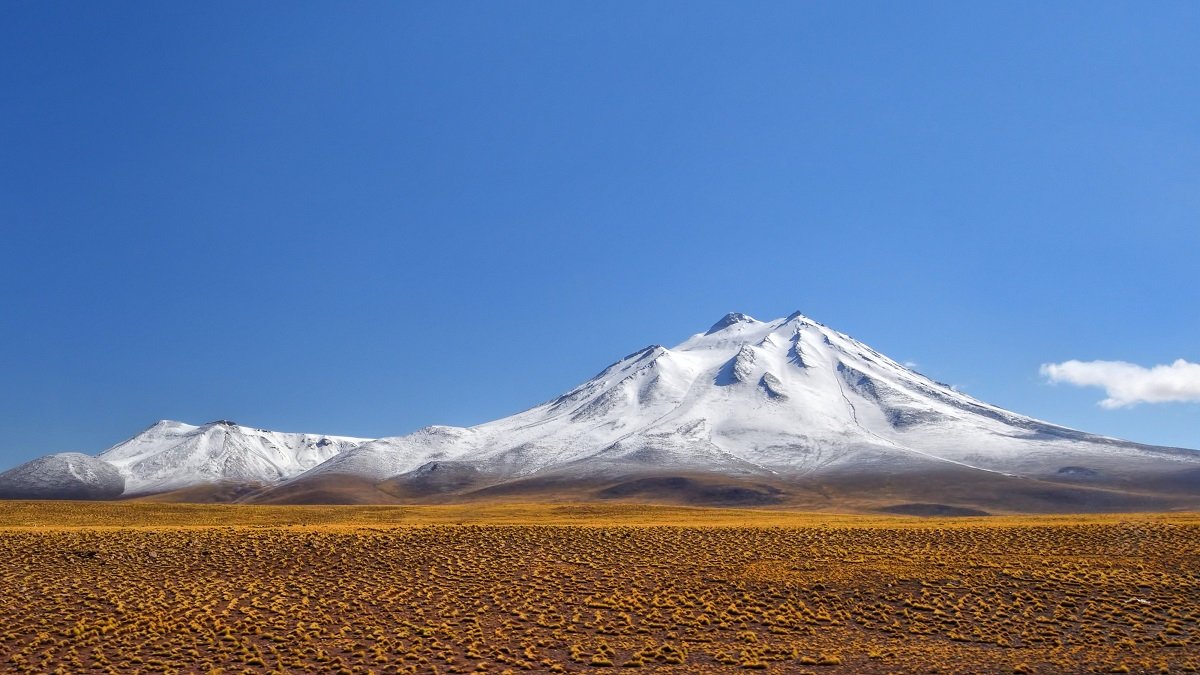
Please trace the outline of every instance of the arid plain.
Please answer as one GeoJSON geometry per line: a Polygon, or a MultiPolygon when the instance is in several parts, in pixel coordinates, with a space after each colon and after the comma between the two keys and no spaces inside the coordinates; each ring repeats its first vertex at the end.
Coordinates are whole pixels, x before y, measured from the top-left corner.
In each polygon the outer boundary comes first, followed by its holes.
{"type": "Polygon", "coordinates": [[[501,504],[407,507],[185,505],[142,503],[0,503],[0,669],[13,672],[329,672],[352,673],[583,672],[622,668],[684,673],[746,669],[780,673],[997,672],[1194,672],[1200,669],[1200,513],[942,519],[625,505],[501,504]]]}

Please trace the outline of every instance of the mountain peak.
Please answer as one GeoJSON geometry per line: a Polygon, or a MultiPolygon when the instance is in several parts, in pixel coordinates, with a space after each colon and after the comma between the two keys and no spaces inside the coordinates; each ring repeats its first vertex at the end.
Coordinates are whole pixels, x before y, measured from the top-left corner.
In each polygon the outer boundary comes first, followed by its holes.
{"type": "Polygon", "coordinates": [[[125,479],[116,467],[99,458],[75,452],[63,452],[37,458],[0,474],[0,498],[9,499],[114,499],[120,496],[125,488],[125,479]]]}
{"type": "MultiPolygon", "coordinates": [[[[948,499],[1009,510],[1074,508],[1083,503],[1110,506],[1148,504],[1144,501],[1099,501],[1095,491],[1142,486],[1159,503],[1200,504],[1194,477],[1200,476],[1200,452],[1137,445],[1060,427],[991,406],[911,371],[865,344],[797,313],[766,322],[732,311],[703,334],[694,334],[670,349],[654,345],[626,357],[564,395],[511,416],[469,428],[429,427],[408,435],[372,440],[269,431],[218,420],[199,426],[164,420],[88,462],[76,455],[53,456],[0,475],[0,494],[52,495],[151,494],[198,486],[235,484],[268,490],[254,499],[331,498],[334,485],[354,500],[382,498],[376,484],[388,480],[388,493],[399,499],[496,494],[571,485],[606,490],[617,481],[704,473],[728,481],[766,481],[799,497],[818,481],[846,479],[863,486],[904,483],[914,503],[948,499]],[[948,471],[955,477],[941,498],[932,491],[948,471]]],[[[1107,491],[1104,500],[1126,498],[1107,491]]]]}
{"type": "Polygon", "coordinates": [[[706,335],[715,333],[725,329],[733,325],[741,323],[758,323],[756,319],[740,312],[730,312],[723,317],[710,328],[706,333],[706,335]]]}
{"type": "Polygon", "coordinates": [[[125,478],[124,488],[127,494],[158,492],[200,484],[231,482],[254,484],[275,483],[299,474],[345,450],[363,443],[366,439],[299,433],[276,432],[243,427],[230,420],[218,419],[199,426],[164,420],[135,436],[104,451],[99,458],[111,465],[125,478]]]}

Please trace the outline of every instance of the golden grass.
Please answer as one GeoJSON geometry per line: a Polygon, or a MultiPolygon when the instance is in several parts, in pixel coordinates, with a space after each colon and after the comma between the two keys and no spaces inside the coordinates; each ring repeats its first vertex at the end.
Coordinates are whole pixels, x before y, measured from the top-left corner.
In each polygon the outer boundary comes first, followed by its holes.
{"type": "Polygon", "coordinates": [[[428,525],[552,525],[602,527],[607,526],[769,527],[885,527],[953,528],[986,526],[1067,525],[1142,522],[1177,524],[1200,524],[1200,512],[1184,512],[1063,515],[1012,515],[957,518],[930,518],[890,515],[837,514],[775,509],[747,509],[651,505],[614,502],[592,503],[480,502],[445,505],[328,505],[296,506],[136,502],[0,501],[0,529],[138,528],[268,527],[337,528],[374,527],[416,527],[428,525]]]}
{"type": "Polygon", "coordinates": [[[402,507],[283,507],[218,505],[31,503],[0,503],[0,672],[52,672],[578,672],[607,670],[819,672],[1184,672],[1200,668],[1200,515],[1188,514],[973,518],[948,520],[616,505],[481,505],[402,507]]]}

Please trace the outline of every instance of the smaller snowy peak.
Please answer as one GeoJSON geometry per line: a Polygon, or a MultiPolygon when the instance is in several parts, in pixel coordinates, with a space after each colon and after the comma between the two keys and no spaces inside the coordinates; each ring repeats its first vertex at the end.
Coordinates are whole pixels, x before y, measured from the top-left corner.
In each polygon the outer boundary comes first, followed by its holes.
{"type": "MultiPolygon", "coordinates": [[[[651,345],[628,355],[616,362],[611,364],[592,378],[568,392],[546,403],[554,410],[571,407],[577,402],[602,391],[616,382],[627,377],[629,372],[651,366],[667,351],[661,345],[651,345]]],[[[535,410],[542,406],[536,406],[530,410],[535,410]]]]}
{"type": "Polygon", "coordinates": [[[362,444],[366,439],[314,434],[277,432],[241,426],[229,420],[216,420],[200,427],[172,421],[160,421],[139,434],[101,453],[100,458],[115,466],[125,478],[127,494],[157,492],[206,483],[226,483],[270,484],[285,480],[309,469],[348,449],[362,444]]]}
{"type": "Polygon", "coordinates": [[[633,360],[639,360],[647,356],[656,354],[664,349],[661,345],[653,344],[642,348],[626,356],[612,366],[615,366],[633,360]]]}
{"type": "Polygon", "coordinates": [[[731,350],[735,352],[742,344],[756,344],[777,330],[777,324],[763,322],[741,313],[730,313],[706,332],[694,334],[682,343],[670,349],[674,351],[724,351],[731,350]]]}
{"type": "Polygon", "coordinates": [[[0,474],[0,499],[51,499],[84,500],[113,499],[122,495],[126,482],[116,467],[100,459],[80,453],[66,452],[44,456],[13,468],[0,474]]]}
{"type": "Polygon", "coordinates": [[[589,387],[592,383],[604,380],[615,373],[626,372],[633,366],[647,362],[651,362],[666,351],[661,345],[653,344],[634,352],[611,364],[591,379],[560,398],[567,398],[578,391],[589,387]]]}
{"type": "Polygon", "coordinates": [[[453,459],[473,446],[472,441],[479,431],[469,428],[435,425],[426,427],[405,436],[383,438],[363,443],[333,456],[298,476],[302,477],[352,475],[375,480],[381,480],[414,470],[431,461],[453,459]]]}
{"type": "Polygon", "coordinates": [[[795,311],[784,318],[782,322],[783,324],[794,323],[803,324],[818,325],[816,321],[811,320],[800,311],[795,311]]]}
{"type": "Polygon", "coordinates": [[[754,318],[739,312],[732,312],[725,315],[708,330],[704,335],[710,335],[724,330],[732,326],[740,324],[755,324],[760,323],[754,318]]]}
{"type": "Polygon", "coordinates": [[[158,434],[187,433],[202,427],[186,423],[181,421],[164,419],[158,421],[151,425],[135,436],[136,437],[148,434],[158,434]]]}

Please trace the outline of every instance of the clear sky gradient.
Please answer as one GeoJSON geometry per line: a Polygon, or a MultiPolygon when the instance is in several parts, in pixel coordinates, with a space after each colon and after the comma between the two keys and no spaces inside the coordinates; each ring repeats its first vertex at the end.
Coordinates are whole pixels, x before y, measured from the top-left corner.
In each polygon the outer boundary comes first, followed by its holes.
{"type": "Polygon", "coordinates": [[[1167,403],[1101,408],[1104,391],[1047,384],[1040,365],[1071,360],[1121,360],[1148,366],[1200,358],[1200,9],[1197,3],[356,2],[9,2],[0,15],[0,468],[52,451],[99,451],[163,417],[199,423],[220,417],[272,429],[366,436],[398,435],[432,423],[470,426],[554,397],[644,344],[675,344],[735,309],[767,320],[800,311],[984,400],[1050,421],[1145,442],[1200,447],[1200,403],[1167,403]]]}

